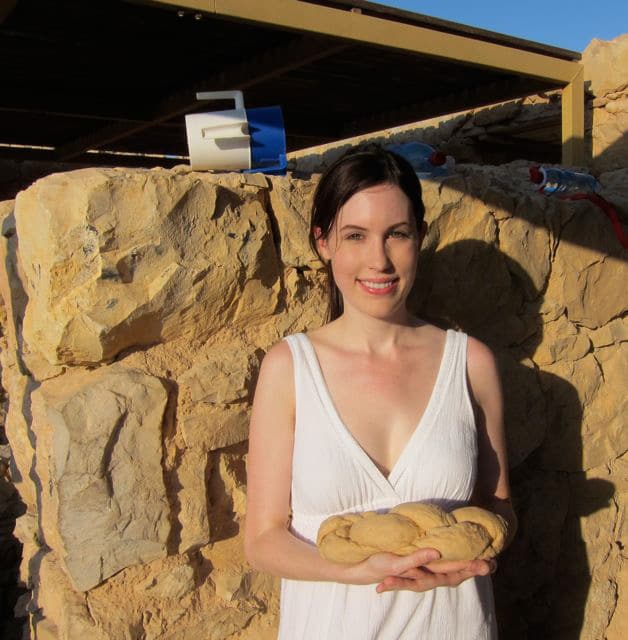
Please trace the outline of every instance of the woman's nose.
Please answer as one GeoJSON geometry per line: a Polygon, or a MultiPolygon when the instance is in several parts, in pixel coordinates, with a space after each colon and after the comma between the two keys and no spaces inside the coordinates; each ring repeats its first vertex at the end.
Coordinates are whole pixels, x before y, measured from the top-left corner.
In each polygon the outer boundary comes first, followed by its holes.
{"type": "Polygon", "coordinates": [[[385,240],[378,239],[373,242],[369,248],[369,266],[375,270],[384,271],[391,267],[391,263],[387,246],[385,240]]]}

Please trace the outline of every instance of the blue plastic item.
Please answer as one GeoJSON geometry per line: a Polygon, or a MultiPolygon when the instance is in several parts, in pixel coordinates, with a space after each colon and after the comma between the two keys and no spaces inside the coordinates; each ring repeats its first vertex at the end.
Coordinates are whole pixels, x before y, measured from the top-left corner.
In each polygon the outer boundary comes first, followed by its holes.
{"type": "Polygon", "coordinates": [[[453,158],[449,157],[442,153],[437,151],[431,146],[425,143],[419,142],[407,142],[409,143],[391,144],[384,148],[401,156],[407,160],[413,167],[419,178],[429,178],[447,175],[450,173],[453,165],[453,158]]]}
{"type": "Polygon", "coordinates": [[[251,139],[251,168],[245,172],[253,172],[260,171],[265,173],[280,174],[285,173],[287,168],[285,132],[281,108],[277,106],[250,109],[246,109],[249,131],[251,139]]]}
{"type": "Polygon", "coordinates": [[[559,168],[537,167],[530,167],[530,180],[538,186],[538,191],[546,195],[561,195],[575,193],[593,193],[597,192],[599,188],[599,184],[594,176],[559,168]]]}

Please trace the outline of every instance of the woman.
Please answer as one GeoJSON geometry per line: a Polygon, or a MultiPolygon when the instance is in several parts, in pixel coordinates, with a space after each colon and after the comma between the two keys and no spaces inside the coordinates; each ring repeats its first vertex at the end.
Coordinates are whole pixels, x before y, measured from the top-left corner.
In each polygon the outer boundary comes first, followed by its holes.
{"type": "Polygon", "coordinates": [[[309,639],[418,638],[464,640],[496,637],[490,578],[494,561],[451,562],[436,569],[429,564],[440,556],[434,549],[423,549],[405,557],[381,552],[355,565],[341,565],[323,560],[313,543],[320,523],[331,514],[387,509],[401,502],[427,500],[449,509],[471,502],[500,513],[514,526],[514,514],[510,508],[500,386],[494,358],[488,347],[461,333],[442,330],[411,315],[405,306],[415,278],[419,249],[426,233],[420,184],[410,165],[402,158],[373,145],[350,151],[332,165],[322,177],[314,195],[311,239],[330,275],[331,321],[319,329],[289,337],[269,350],[260,371],[252,413],[248,462],[248,499],[245,539],[246,556],[253,567],[282,577],[280,638],[309,639]]]}

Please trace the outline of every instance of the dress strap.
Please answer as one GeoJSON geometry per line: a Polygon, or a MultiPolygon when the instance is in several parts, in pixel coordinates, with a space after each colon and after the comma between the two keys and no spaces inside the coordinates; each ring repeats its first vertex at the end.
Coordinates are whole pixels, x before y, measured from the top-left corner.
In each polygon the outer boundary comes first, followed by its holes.
{"type": "Polygon", "coordinates": [[[454,339],[451,354],[451,365],[452,380],[450,381],[452,394],[459,399],[460,406],[470,413],[471,417],[474,415],[474,411],[469,388],[467,365],[468,341],[468,337],[466,333],[458,331],[453,332],[454,339]]]}

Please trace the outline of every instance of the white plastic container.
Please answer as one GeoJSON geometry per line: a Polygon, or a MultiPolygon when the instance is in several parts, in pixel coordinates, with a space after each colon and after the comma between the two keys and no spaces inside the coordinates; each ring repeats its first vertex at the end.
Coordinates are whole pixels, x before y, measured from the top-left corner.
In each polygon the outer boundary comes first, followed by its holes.
{"type": "Polygon", "coordinates": [[[186,131],[191,167],[198,170],[217,169],[231,171],[251,168],[251,141],[247,116],[242,91],[206,92],[197,93],[198,100],[220,100],[233,99],[236,107],[231,110],[185,115],[186,131]]]}

